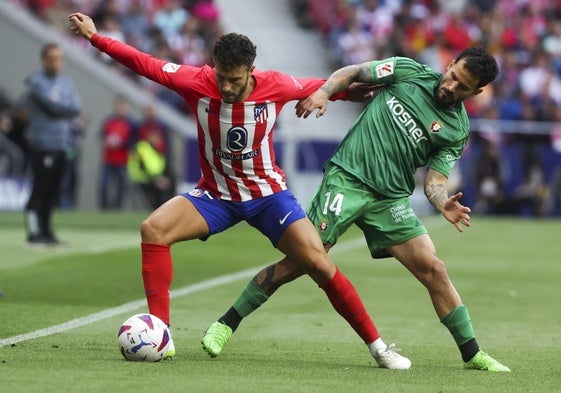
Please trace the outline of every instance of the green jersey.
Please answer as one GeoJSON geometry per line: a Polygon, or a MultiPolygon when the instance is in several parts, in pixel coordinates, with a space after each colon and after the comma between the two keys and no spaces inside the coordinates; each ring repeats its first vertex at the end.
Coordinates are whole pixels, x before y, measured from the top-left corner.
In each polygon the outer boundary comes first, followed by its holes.
{"type": "Polygon", "coordinates": [[[439,107],[435,101],[434,90],[443,75],[408,58],[395,57],[371,63],[371,73],[373,82],[384,86],[376,97],[361,114],[354,123],[346,136],[326,165],[335,164],[356,177],[375,192],[386,198],[398,198],[411,195],[415,186],[414,174],[417,168],[427,165],[431,168],[447,176],[460,156],[467,141],[469,130],[469,121],[463,103],[450,108],[439,107]]]}

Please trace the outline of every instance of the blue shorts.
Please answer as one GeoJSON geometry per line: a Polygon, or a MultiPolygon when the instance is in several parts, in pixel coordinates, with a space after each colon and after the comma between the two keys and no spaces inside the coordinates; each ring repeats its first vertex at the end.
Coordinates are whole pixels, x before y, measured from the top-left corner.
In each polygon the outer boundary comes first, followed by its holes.
{"type": "Polygon", "coordinates": [[[294,222],[307,216],[305,212],[291,192],[287,190],[264,197],[244,202],[234,202],[217,199],[207,192],[201,189],[195,189],[191,192],[182,194],[186,198],[190,200],[205,220],[209,228],[209,235],[201,240],[205,240],[209,236],[223,231],[244,220],[261,232],[276,246],[286,228],[294,222]]]}

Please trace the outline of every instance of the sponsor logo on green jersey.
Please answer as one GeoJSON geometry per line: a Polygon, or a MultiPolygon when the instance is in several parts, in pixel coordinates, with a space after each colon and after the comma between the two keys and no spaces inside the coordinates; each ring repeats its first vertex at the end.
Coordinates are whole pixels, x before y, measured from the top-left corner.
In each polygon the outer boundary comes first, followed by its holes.
{"type": "Polygon", "coordinates": [[[386,103],[392,114],[394,119],[402,126],[411,140],[413,142],[417,144],[424,140],[427,141],[427,138],[424,134],[422,130],[417,124],[411,115],[404,107],[395,96],[392,96],[386,103]]]}

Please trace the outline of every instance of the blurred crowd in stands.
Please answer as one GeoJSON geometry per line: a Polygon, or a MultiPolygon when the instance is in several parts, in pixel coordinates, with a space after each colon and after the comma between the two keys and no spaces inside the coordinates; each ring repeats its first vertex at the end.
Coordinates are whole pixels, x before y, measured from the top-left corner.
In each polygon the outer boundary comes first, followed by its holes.
{"type": "Polygon", "coordinates": [[[469,114],[473,117],[489,117],[510,120],[556,121],[561,119],[558,109],[561,104],[561,1],[546,0],[335,0],[291,0],[301,16],[301,23],[312,26],[320,32],[329,50],[331,60],[338,66],[395,56],[411,57],[442,72],[449,63],[461,50],[474,45],[486,46],[497,58],[501,66],[501,77],[487,89],[486,94],[479,96],[468,104],[469,114]]]}
{"type": "MultiPolygon", "coordinates": [[[[397,55],[411,57],[442,72],[449,63],[461,50],[473,45],[484,45],[497,57],[501,65],[501,76],[485,92],[467,105],[470,116],[506,120],[561,121],[561,33],[561,1],[547,0],[290,0],[301,24],[316,29],[322,36],[334,67],[397,55]]],[[[212,0],[12,0],[28,7],[40,18],[68,33],[67,14],[77,10],[93,16],[100,33],[128,43],[145,52],[179,63],[198,66],[210,63],[209,52],[217,37],[223,33],[220,21],[220,12],[212,0]]],[[[165,100],[180,107],[184,105],[162,91],[157,93],[165,100]]],[[[153,90],[158,88],[143,78],[139,80],[153,90]]],[[[83,40],[76,40],[79,44],[97,55],[83,40]]],[[[111,63],[109,58],[103,57],[104,61],[111,63]]]]}
{"type": "MultiPolygon", "coordinates": [[[[464,192],[467,204],[475,207],[476,212],[492,214],[561,215],[561,0],[288,0],[301,27],[315,30],[321,36],[333,68],[344,65],[393,56],[408,56],[441,72],[461,50],[473,45],[484,45],[497,57],[502,70],[497,81],[485,88],[483,93],[465,103],[468,112],[473,121],[473,135],[459,166],[458,185],[464,192]]],[[[174,62],[198,66],[210,63],[209,53],[217,37],[223,33],[219,10],[212,0],[10,0],[29,9],[38,17],[68,34],[67,16],[69,12],[80,11],[93,16],[101,34],[126,42],[144,51],[174,62]]],[[[138,78],[107,58],[100,58],[180,111],[188,112],[179,96],[143,78],[138,78]]],[[[76,45],[81,45],[95,56],[101,56],[80,39],[76,45]]]]}
{"type": "Polygon", "coordinates": [[[465,103],[471,119],[484,119],[493,121],[472,122],[472,138],[459,166],[458,185],[464,192],[467,203],[480,213],[540,216],[561,213],[561,1],[557,0],[290,0],[301,25],[318,31],[327,47],[330,61],[336,67],[394,56],[411,57],[442,72],[458,53],[469,46],[478,45],[488,48],[496,57],[501,67],[499,79],[485,88],[483,93],[465,103]]]}

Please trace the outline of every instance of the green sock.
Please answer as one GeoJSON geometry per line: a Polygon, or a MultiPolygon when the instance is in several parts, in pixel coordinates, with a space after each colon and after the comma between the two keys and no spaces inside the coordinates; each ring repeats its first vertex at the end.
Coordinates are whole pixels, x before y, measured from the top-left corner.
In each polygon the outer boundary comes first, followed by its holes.
{"type": "Polygon", "coordinates": [[[450,313],[441,320],[441,323],[445,325],[452,335],[457,345],[460,346],[464,344],[475,337],[473,328],[467,307],[463,305],[459,305],[453,309],[450,313]]]}
{"type": "Polygon", "coordinates": [[[245,287],[240,295],[236,300],[233,305],[233,307],[242,318],[248,315],[259,307],[268,300],[268,296],[251,280],[245,287]]]}

